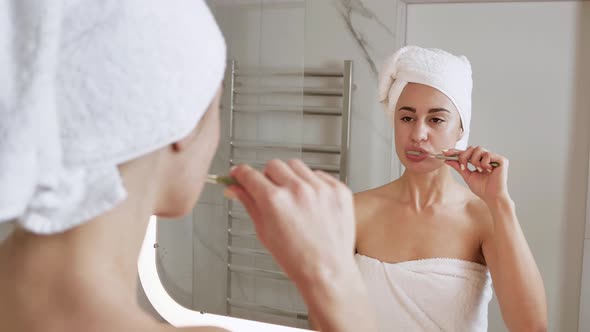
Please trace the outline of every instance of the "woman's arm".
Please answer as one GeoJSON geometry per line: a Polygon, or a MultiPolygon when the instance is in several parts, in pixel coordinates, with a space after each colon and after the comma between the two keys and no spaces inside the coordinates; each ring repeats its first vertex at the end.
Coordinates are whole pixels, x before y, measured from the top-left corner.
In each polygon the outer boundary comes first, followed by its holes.
{"type": "Polygon", "coordinates": [[[459,161],[448,161],[447,163],[460,173],[472,192],[482,199],[486,203],[492,218],[492,225],[491,230],[483,239],[482,250],[490,271],[504,321],[511,331],[547,331],[547,308],[545,291],[542,278],[516,216],[515,206],[508,193],[507,183],[509,160],[504,157],[486,150],[480,147],[470,147],[464,151],[452,150],[444,153],[448,155],[459,155],[459,161]],[[468,161],[478,169],[470,171],[467,167],[468,161]],[[490,162],[498,162],[501,166],[491,167],[490,162]]]}
{"type": "Polygon", "coordinates": [[[508,196],[494,201],[486,202],[493,218],[493,230],[484,240],[482,245],[483,253],[491,273],[494,286],[504,321],[510,331],[547,331],[547,308],[545,292],[542,278],[518,221],[515,211],[514,204],[508,196]]]}

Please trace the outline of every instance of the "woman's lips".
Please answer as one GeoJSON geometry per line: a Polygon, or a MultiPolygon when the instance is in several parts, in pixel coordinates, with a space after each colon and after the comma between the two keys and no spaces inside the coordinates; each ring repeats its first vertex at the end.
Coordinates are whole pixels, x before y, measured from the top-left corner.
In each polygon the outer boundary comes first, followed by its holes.
{"type": "Polygon", "coordinates": [[[410,150],[406,150],[406,158],[411,161],[416,162],[420,162],[429,157],[429,154],[423,150],[421,149],[408,149],[410,150]],[[419,152],[420,154],[418,155],[417,156],[415,152],[419,152]],[[415,154],[407,153],[411,151],[415,154]]]}

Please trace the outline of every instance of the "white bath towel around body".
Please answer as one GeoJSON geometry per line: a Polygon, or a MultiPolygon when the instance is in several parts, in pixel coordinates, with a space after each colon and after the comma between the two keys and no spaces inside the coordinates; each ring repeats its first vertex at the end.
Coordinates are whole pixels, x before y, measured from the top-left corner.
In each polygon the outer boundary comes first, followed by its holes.
{"type": "Polygon", "coordinates": [[[379,331],[467,331],[472,332],[487,331],[488,304],[492,296],[491,278],[486,266],[477,263],[457,259],[435,258],[409,261],[397,263],[386,263],[370,257],[357,254],[355,260],[367,286],[378,321],[379,331]]]}

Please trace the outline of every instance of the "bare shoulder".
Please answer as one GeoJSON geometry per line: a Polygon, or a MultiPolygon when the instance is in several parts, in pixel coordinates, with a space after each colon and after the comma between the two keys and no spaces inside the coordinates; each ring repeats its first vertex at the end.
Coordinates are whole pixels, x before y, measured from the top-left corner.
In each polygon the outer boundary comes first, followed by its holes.
{"type": "Polygon", "coordinates": [[[493,220],[487,204],[477,196],[472,195],[468,199],[466,205],[466,211],[470,220],[472,221],[474,225],[480,232],[482,240],[488,236],[493,230],[493,220]]]}
{"type": "Polygon", "coordinates": [[[375,204],[375,199],[379,197],[376,191],[378,189],[373,189],[365,191],[356,193],[353,194],[355,209],[359,210],[359,209],[363,210],[369,208],[370,208],[370,206],[375,204]]]}
{"type": "Polygon", "coordinates": [[[383,186],[372,189],[366,191],[360,192],[354,194],[354,203],[356,219],[358,224],[362,224],[376,214],[380,208],[390,200],[388,193],[391,191],[389,187],[390,185],[383,186]]]}

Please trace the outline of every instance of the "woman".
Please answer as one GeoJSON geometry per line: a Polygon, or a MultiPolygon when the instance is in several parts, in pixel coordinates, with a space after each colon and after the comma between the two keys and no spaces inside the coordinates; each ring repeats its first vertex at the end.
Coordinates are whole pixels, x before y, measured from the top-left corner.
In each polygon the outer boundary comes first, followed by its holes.
{"type": "Polygon", "coordinates": [[[542,279],[517,219],[514,204],[509,195],[507,184],[509,162],[505,157],[478,146],[467,146],[471,108],[471,68],[466,58],[455,56],[441,50],[411,46],[400,49],[388,62],[380,81],[380,92],[394,128],[396,154],[406,170],[400,178],[381,187],[355,194],[355,205],[357,220],[356,261],[369,289],[370,296],[377,311],[378,325],[381,330],[404,330],[487,331],[487,307],[492,294],[488,271],[491,275],[505,323],[510,331],[545,331],[547,323],[546,300],[542,279]],[[446,161],[431,156],[441,154],[460,157],[458,161],[446,161]],[[459,173],[467,185],[467,189],[454,180],[451,169],[459,173]]]}
{"type": "MultiPolygon", "coordinates": [[[[191,209],[200,194],[219,139],[219,113],[220,85],[225,65],[225,42],[204,1],[180,1],[170,2],[137,0],[44,2],[16,0],[0,3],[0,42],[8,41],[5,57],[0,58],[1,80],[0,103],[0,222],[15,222],[18,228],[0,246],[0,331],[171,331],[177,329],[159,323],[143,312],[136,303],[137,259],[150,215],[181,217],[191,209]]],[[[374,327],[369,310],[367,294],[352,256],[338,254],[343,251],[351,252],[355,235],[351,193],[341,184],[322,173],[312,172],[299,161],[286,162],[274,161],[268,164],[265,176],[245,165],[231,171],[242,186],[231,189],[249,210],[260,238],[298,287],[310,309],[326,331],[354,331],[374,327]],[[310,254],[300,255],[302,247],[310,254]]],[[[212,331],[216,328],[194,328],[188,331],[212,331]]]]}

